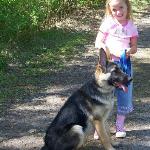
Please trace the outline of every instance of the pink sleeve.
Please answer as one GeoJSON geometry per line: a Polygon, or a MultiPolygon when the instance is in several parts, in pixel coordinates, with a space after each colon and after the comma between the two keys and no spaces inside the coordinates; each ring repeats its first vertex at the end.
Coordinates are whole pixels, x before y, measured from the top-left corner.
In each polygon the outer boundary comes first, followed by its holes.
{"type": "Polygon", "coordinates": [[[105,18],[102,22],[102,24],[101,24],[96,38],[95,43],[95,48],[99,48],[97,49],[101,48],[101,42],[105,41],[106,38],[108,34],[108,30],[106,26],[107,25],[106,21],[107,22],[105,18]]]}
{"type": "Polygon", "coordinates": [[[130,21],[130,26],[131,36],[134,37],[139,37],[138,31],[136,26],[131,22],[130,21]]]}
{"type": "Polygon", "coordinates": [[[105,34],[108,34],[108,32],[110,25],[109,18],[105,18],[102,22],[101,26],[100,26],[99,30],[105,34]]]}

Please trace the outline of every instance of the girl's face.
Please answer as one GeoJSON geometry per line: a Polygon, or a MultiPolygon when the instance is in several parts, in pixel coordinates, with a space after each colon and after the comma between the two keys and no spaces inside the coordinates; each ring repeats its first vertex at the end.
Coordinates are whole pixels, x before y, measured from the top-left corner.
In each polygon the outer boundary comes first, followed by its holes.
{"type": "Polygon", "coordinates": [[[112,16],[116,19],[117,19],[118,22],[123,23],[121,22],[126,21],[127,17],[127,10],[128,12],[127,6],[124,0],[111,0],[109,4],[110,9],[112,16]]]}

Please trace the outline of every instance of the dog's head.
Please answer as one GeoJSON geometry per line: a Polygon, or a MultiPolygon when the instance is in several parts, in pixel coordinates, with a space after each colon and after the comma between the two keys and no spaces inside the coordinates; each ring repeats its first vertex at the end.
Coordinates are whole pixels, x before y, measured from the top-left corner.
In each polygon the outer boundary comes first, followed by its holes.
{"type": "Polygon", "coordinates": [[[97,67],[96,66],[95,76],[96,80],[100,87],[101,86],[113,86],[117,88],[121,88],[125,91],[127,91],[127,86],[125,85],[128,85],[132,80],[132,78],[130,77],[121,70],[118,65],[110,60],[104,49],[100,49],[99,61],[97,67]]]}

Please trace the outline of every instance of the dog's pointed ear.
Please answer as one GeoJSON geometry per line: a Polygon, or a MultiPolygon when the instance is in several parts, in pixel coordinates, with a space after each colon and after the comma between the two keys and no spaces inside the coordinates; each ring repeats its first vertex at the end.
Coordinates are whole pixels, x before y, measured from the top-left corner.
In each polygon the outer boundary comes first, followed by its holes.
{"type": "Polygon", "coordinates": [[[107,60],[107,56],[105,51],[102,47],[99,51],[99,64],[104,68],[106,68],[107,60]]]}

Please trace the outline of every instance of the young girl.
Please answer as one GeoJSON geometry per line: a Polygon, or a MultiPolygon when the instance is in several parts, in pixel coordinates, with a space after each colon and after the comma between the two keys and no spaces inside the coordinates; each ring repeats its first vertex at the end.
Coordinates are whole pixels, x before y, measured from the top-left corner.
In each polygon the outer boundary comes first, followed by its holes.
{"type": "MultiPolygon", "coordinates": [[[[121,57],[122,57],[124,53],[125,55],[126,60],[130,60],[130,55],[135,54],[137,51],[137,41],[138,33],[137,29],[133,23],[132,20],[131,12],[131,8],[129,0],[107,0],[106,3],[106,11],[104,19],[99,29],[96,39],[95,43],[95,47],[99,49],[104,47],[104,49],[108,48],[111,54],[112,61],[113,61],[120,65],[121,68],[121,57]]],[[[133,84],[129,84],[131,85],[128,85],[128,92],[124,92],[124,91],[120,89],[116,89],[115,95],[117,96],[117,107],[116,128],[116,137],[122,137],[122,138],[126,136],[126,134],[124,126],[124,122],[127,114],[133,111],[132,98],[132,92],[133,84]]],[[[132,76],[132,67],[131,63],[130,63],[127,69],[129,70],[130,68],[130,73],[127,73],[132,76]]],[[[95,130],[94,137],[96,139],[98,139],[98,136],[95,130]]]]}

